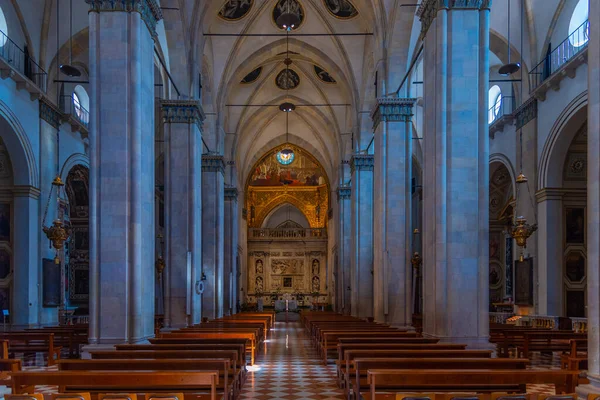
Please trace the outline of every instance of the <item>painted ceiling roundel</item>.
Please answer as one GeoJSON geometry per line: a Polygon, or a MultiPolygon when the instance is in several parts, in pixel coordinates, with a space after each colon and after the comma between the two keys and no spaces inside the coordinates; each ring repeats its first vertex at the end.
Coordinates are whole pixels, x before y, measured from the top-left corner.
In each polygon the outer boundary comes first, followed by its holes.
{"type": "Polygon", "coordinates": [[[296,15],[300,21],[298,25],[292,29],[294,30],[298,29],[302,24],[305,18],[305,14],[302,6],[299,1],[295,0],[278,0],[273,10],[272,15],[273,22],[281,29],[285,29],[284,27],[279,25],[276,21],[282,13],[289,12],[296,15]]]}
{"type": "Polygon", "coordinates": [[[320,67],[316,65],[314,65],[314,69],[315,73],[320,80],[326,83],[336,83],[336,80],[326,71],[320,67]]]}
{"type": "Polygon", "coordinates": [[[262,67],[258,67],[246,75],[241,81],[242,84],[248,84],[253,82],[257,80],[260,75],[262,71],[262,67]]]}
{"type": "Polygon", "coordinates": [[[278,88],[283,90],[294,89],[299,86],[300,82],[300,78],[298,74],[294,70],[286,68],[279,72],[276,77],[275,82],[278,88]]]}
{"type": "Polygon", "coordinates": [[[348,0],[323,0],[326,7],[331,14],[336,17],[342,19],[350,19],[355,17],[359,14],[357,10],[352,3],[348,0]]]}
{"type": "Polygon", "coordinates": [[[218,14],[222,19],[230,21],[236,21],[241,19],[248,14],[254,3],[254,0],[227,0],[223,5],[221,9],[218,14]]]}

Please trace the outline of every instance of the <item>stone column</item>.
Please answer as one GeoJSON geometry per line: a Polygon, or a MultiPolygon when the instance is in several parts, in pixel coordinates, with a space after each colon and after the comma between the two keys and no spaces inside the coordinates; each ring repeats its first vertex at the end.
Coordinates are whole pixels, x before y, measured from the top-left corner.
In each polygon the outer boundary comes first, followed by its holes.
{"type": "MultiPolygon", "coordinates": [[[[13,327],[18,329],[23,328],[35,327],[39,325],[39,309],[41,308],[40,299],[41,276],[39,270],[41,261],[38,255],[38,245],[42,236],[42,240],[48,247],[48,242],[41,230],[39,214],[40,200],[40,190],[30,186],[13,186],[13,221],[20,221],[14,225],[13,234],[14,245],[13,252],[14,277],[12,290],[14,303],[12,309],[11,321],[13,327]]],[[[48,225],[52,224],[51,220],[48,225]]]]}
{"type": "Polygon", "coordinates": [[[237,202],[238,193],[237,188],[233,187],[224,188],[224,198],[225,202],[224,215],[224,268],[226,279],[226,285],[225,290],[227,294],[224,299],[225,304],[224,309],[225,313],[233,314],[237,311],[238,298],[237,293],[239,289],[237,286],[237,267],[236,263],[238,247],[238,237],[239,233],[238,222],[238,200],[237,202]]]}
{"type": "Polygon", "coordinates": [[[340,296],[340,301],[337,311],[349,316],[351,312],[351,244],[352,240],[351,231],[351,188],[348,186],[339,186],[337,190],[338,204],[338,219],[339,223],[338,236],[338,282],[336,283],[340,296]]]}
{"type": "Polygon", "coordinates": [[[388,98],[380,98],[372,115],[375,134],[374,142],[375,154],[374,177],[374,191],[378,194],[374,198],[374,309],[375,321],[388,323],[393,326],[410,326],[412,321],[412,293],[411,230],[412,224],[411,215],[412,141],[412,121],[414,99],[388,98]]]}
{"type": "Polygon", "coordinates": [[[351,195],[351,271],[350,275],[351,281],[351,315],[361,318],[373,317],[373,174],[374,160],[373,155],[361,154],[353,154],[351,161],[352,180],[351,195]]]}
{"type": "Polygon", "coordinates": [[[204,292],[202,296],[202,317],[213,319],[223,316],[224,286],[225,282],[224,271],[224,160],[222,155],[202,155],[202,162],[202,271],[206,278],[204,282],[204,292]]]}
{"type": "MultiPolygon", "coordinates": [[[[537,234],[538,244],[537,284],[537,315],[547,315],[560,316],[564,314],[562,304],[563,294],[563,231],[562,224],[563,218],[562,189],[544,189],[536,194],[538,205],[538,222],[539,226],[537,234]]],[[[515,246],[517,258],[521,249],[515,246]]],[[[521,195],[527,196],[527,193],[521,195]]]]}
{"type": "Polygon", "coordinates": [[[589,21],[588,68],[588,141],[587,206],[587,233],[588,237],[587,254],[587,290],[588,302],[587,307],[588,329],[588,371],[587,376],[590,381],[590,385],[578,386],[577,391],[580,397],[584,398],[589,393],[600,393],[600,387],[600,248],[600,0],[589,0],[589,21]]]}
{"type": "Polygon", "coordinates": [[[489,347],[488,291],[489,259],[489,136],[487,115],[489,68],[489,14],[490,0],[440,2],[436,0],[424,0],[418,9],[424,42],[424,65],[428,73],[424,78],[424,246],[423,265],[425,293],[423,331],[426,336],[438,337],[445,341],[466,343],[471,347],[489,347]]]}
{"type": "Polygon", "coordinates": [[[200,322],[200,297],[195,290],[195,282],[200,279],[202,250],[201,227],[198,222],[201,217],[201,167],[202,157],[201,126],[204,116],[199,102],[192,100],[160,100],[161,110],[164,126],[165,154],[165,258],[166,266],[163,274],[165,281],[165,328],[180,328],[200,322]]]}
{"type": "Polygon", "coordinates": [[[91,108],[90,113],[90,260],[90,344],[132,343],[141,341],[153,335],[154,323],[155,248],[154,225],[155,160],[154,153],[154,43],[156,22],[163,17],[156,0],[126,0],[115,2],[99,0],[85,0],[91,7],[89,14],[91,108]]]}

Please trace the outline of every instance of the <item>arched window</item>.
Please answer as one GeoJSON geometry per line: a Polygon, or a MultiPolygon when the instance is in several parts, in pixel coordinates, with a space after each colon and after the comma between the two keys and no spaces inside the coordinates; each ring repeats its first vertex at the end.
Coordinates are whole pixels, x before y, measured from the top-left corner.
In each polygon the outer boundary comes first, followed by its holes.
{"type": "Polygon", "coordinates": [[[74,109],[75,113],[80,120],[85,123],[89,123],[89,97],[85,89],[81,85],[77,85],[74,90],[72,96],[74,109]]]}
{"type": "Polygon", "coordinates": [[[588,0],[579,0],[572,14],[569,26],[569,42],[575,47],[580,47],[587,43],[589,39],[589,23],[585,23],[588,21],[589,8],[588,0]]]}
{"type": "Polygon", "coordinates": [[[488,123],[490,124],[495,121],[499,114],[502,103],[501,90],[498,85],[495,85],[489,89],[489,104],[488,123]]]}
{"type": "Polygon", "coordinates": [[[6,43],[8,39],[8,28],[5,16],[3,11],[1,7],[0,8],[0,47],[3,47],[6,43]]]}

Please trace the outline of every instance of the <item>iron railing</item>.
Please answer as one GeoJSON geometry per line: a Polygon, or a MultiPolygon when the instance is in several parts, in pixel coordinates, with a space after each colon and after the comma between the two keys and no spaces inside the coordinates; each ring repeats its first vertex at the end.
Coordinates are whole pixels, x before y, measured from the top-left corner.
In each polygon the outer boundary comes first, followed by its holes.
{"type": "Polygon", "coordinates": [[[512,96],[500,96],[494,105],[491,106],[488,111],[488,121],[490,125],[496,121],[504,116],[508,115],[512,115],[514,108],[515,98],[512,96]]]}
{"type": "Polygon", "coordinates": [[[539,87],[544,81],[556,72],[565,64],[575,56],[581,52],[587,47],[589,36],[589,20],[586,20],[560,44],[554,49],[529,73],[532,91],[539,87]]]}
{"type": "Polygon", "coordinates": [[[309,229],[299,228],[276,228],[272,229],[266,228],[249,228],[249,235],[250,239],[267,239],[271,240],[276,239],[282,239],[286,240],[293,239],[304,239],[309,238],[318,239],[327,237],[326,228],[313,228],[309,229]]]}
{"type": "Polygon", "coordinates": [[[0,46],[0,57],[35,84],[39,88],[44,92],[46,92],[47,86],[47,73],[36,62],[31,59],[27,53],[22,49],[3,32],[0,30],[0,46]]]}
{"type": "Polygon", "coordinates": [[[89,126],[89,112],[76,100],[75,96],[71,95],[61,95],[60,107],[63,112],[70,115],[82,125],[87,129],[89,126]]]}

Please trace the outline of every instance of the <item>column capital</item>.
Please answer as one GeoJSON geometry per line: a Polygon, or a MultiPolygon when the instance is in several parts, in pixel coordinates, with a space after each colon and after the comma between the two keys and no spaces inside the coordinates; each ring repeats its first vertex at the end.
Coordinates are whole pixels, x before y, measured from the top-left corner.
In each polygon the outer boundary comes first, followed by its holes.
{"type": "Polygon", "coordinates": [[[337,190],[338,202],[339,200],[350,199],[351,195],[351,187],[349,186],[339,186],[337,190]]]}
{"type": "Polygon", "coordinates": [[[385,98],[378,98],[375,106],[371,114],[371,116],[373,123],[373,128],[376,129],[380,122],[406,122],[410,121],[413,115],[413,107],[416,102],[416,99],[410,98],[403,98],[387,97],[385,98]]]}
{"type": "Polygon", "coordinates": [[[423,0],[417,10],[416,14],[419,18],[421,22],[421,39],[423,39],[436,16],[438,11],[443,9],[447,10],[454,9],[463,9],[467,10],[471,9],[484,10],[491,10],[492,0],[423,0]]]}
{"type": "Polygon", "coordinates": [[[202,157],[202,172],[219,172],[224,175],[224,170],[225,166],[224,161],[224,157],[221,155],[217,155],[204,154],[202,157]]]}
{"type": "Polygon", "coordinates": [[[225,187],[224,190],[224,195],[225,201],[233,201],[237,200],[238,195],[238,191],[236,187],[225,187]]]}
{"type": "Polygon", "coordinates": [[[63,116],[62,112],[51,102],[43,95],[39,102],[39,113],[40,119],[44,120],[49,124],[56,129],[59,129],[63,116]]]}
{"type": "Polygon", "coordinates": [[[161,99],[160,102],[162,119],[166,123],[171,123],[198,124],[200,127],[205,119],[205,115],[199,101],[195,100],[165,100],[161,99]]]}
{"type": "Polygon", "coordinates": [[[146,24],[153,38],[157,36],[156,28],[157,22],[163,18],[162,12],[156,0],[85,0],[90,6],[90,12],[138,12],[146,24]]]}
{"type": "Polygon", "coordinates": [[[13,186],[12,191],[14,196],[17,197],[29,197],[33,199],[39,199],[41,193],[40,189],[27,185],[15,185],[17,186],[13,186]]]}
{"type": "Polygon", "coordinates": [[[373,171],[374,167],[374,156],[371,154],[353,154],[351,160],[351,171],[353,174],[356,170],[373,171]]]}

